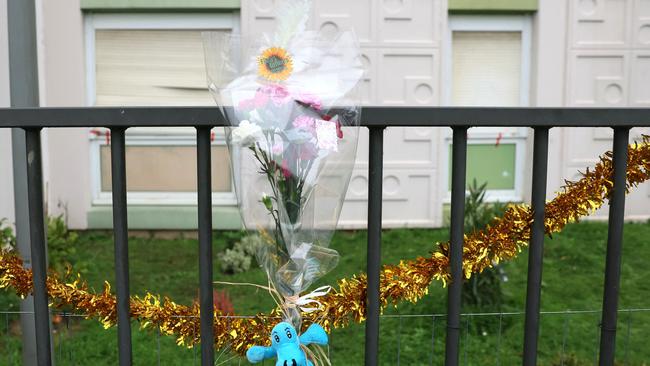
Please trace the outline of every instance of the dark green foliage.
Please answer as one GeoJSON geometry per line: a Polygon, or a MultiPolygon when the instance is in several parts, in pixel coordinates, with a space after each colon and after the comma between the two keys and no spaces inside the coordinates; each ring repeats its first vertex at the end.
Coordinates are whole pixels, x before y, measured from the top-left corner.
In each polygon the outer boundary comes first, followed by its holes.
{"type": "Polygon", "coordinates": [[[47,236],[49,268],[63,275],[68,267],[72,266],[76,272],[85,273],[88,268],[88,262],[84,260],[79,260],[77,254],[78,239],[79,237],[76,232],[68,230],[67,224],[63,215],[48,217],[48,229],[47,236]]]}
{"type": "MultiPolygon", "coordinates": [[[[562,312],[566,310],[598,310],[601,306],[607,232],[607,224],[600,222],[573,223],[545,242],[544,271],[541,306],[543,311],[562,312]]],[[[388,305],[380,322],[380,365],[397,365],[398,348],[402,365],[442,365],[444,361],[444,344],[446,328],[446,288],[434,281],[425,297],[415,304],[402,301],[396,309],[388,305]],[[440,314],[433,324],[431,316],[397,318],[401,314],[440,314]]],[[[140,296],[147,290],[169,297],[181,304],[191,305],[197,294],[198,279],[197,240],[185,238],[169,240],[150,238],[130,238],[129,243],[131,293],[140,296]]],[[[461,363],[469,365],[521,365],[524,316],[505,314],[499,338],[499,315],[461,317],[461,363]],[[477,330],[483,319],[491,319],[483,332],[477,330]]],[[[598,346],[600,312],[568,316],[553,314],[541,315],[538,365],[561,365],[563,344],[565,338],[564,365],[593,365],[598,346]]],[[[57,365],[117,365],[117,342],[116,327],[105,331],[98,321],[72,317],[69,324],[64,320],[53,335],[57,365]]],[[[650,243],[650,224],[625,223],[619,308],[623,309],[648,307],[650,243]]],[[[429,255],[435,242],[449,240],[448,228],[384,230],[382,235],[382,263],[392,264],[421,255],[429,255]]],[[[174,337],[158,336],[150,330],[142,330],[133,322],[133,343],[134,365],[149,365],[157,363],[159,341],[161,365],[187,365],[200,359],[200,346],[190,350],[176,346],[174,337]]],[[[650,334],[650,312],[623,312],[619,313],[617,344],[617,363],[642,366],[650,361],[647,339],[650,334]]],[[[85,232],[78,234],[76,260],[85,259],[92,264],[84,276],[92,287],[101,292],[104,280],[114,283],[113,240],[109,233],[85,232]]],[[[341,253],[339,266],[313,287],[326,284],[335,285],[336,280],[366,271],[367,232],[361,230],[336,232],[331,247],[341,253]]],[[[363,365],[364,324],[353,324],[346,328],[336,329],[331,334],[332,345],[329,350],[333,365],[363,365]]],[[[515,259],[502,264],[510,280],[501,284],[504,312],[521,312],[524,308],[526,285],[527,254],[525,250],[515,259]]],[[[215,284],[216,290],[228,290],[237,315],[253,315],[276,307],[267,291],[246,286],[227,286],[215,284]]],[[[257,269],[225,277],[219,271],[218,254],[240,240],[241,232],[218,232],[213,235],[215,281],[267,284],[266,274],[257,269]]],[[[0,365],[20,365],[20,339],[17,314],[6,317],[0,313],[0,365]],[[3,329],[7,321],[11,330],[7,338],[3,329]]],[[[224,363],[233,355],[219,352],[220,358],[217,364],[230,365],[246,364],[240,357],[224,363]]],[[[0,301],[11,295],[9,291],[0,290],[0,301]]],[[[465,306],[463,314],[473,310],[465,306]]]]}
{"type": "MultiPolygon", "coordinates": [[[[500,311],[503,299],[501,288],[501,280],[508,280],[500,264],[493,267],[485,269],[482,273],[473,275],[469,280],[464,283],[463,290],[463,305],[472,310],[479,311],[500,311]]],[[[471,183],[468,187],[468,193],[465,200],[465,232],[469,234],[474,231],[484,229],[495,218],[501,215],[505,208],[505,204],[497,202],[488,204],[485,200],[487,183],[478,186],[476,179],[471,183]]]]}
{"type": "Polygon", "coordinates": [[[487,203],[485,200],[485,196],[487,192],[487,182],[479,186],[475,178],[468,186],[468,193],[465,200],[465,229],[466,233],[470,233],[476,230],[481,230],[487,226],[493,219],[502,215],[506,208],[507,204],[499,202],[487,203]]]}

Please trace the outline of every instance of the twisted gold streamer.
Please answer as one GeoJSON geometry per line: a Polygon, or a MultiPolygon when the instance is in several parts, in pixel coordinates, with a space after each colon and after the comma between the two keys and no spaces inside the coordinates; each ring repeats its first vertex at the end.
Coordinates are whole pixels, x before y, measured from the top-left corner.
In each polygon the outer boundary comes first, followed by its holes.
{"type": "MultiPolygon", "coordinates": [[[[530,240],[531,210],[527,205],[510,205],[501,218],[495,218],[487,228],[465,236],[463,256],[464,275],[468,278],[473,273],[478,273],[497,262],[514,258],[530,240]]],[[[562,192],[546,205],[545,227],[547,234],[559,232],[568,223],[573,222],[599,208],[610,194],[613,184],[611,180],[612,168],[611,152],[606,152],[596,166],[582,174],[583,178],[576,182],[567,182],[562,192]]],[[[434,279],[446,283],[450,281],[448,252],[449,242],[437,243],[437,250],[428,257],[422,257],[383,267],[380,282],[380,296],[382,308],[403,300],[415,302],[427,294],[429,286],[434,279]]],[[[191,346],[199,341],[199,305],[186,306],[177,304],[166,298],[148,293],[143,297],[131,297],[131,317],[138,320],[143,328],[156,327],[164,334],[176,336],[178,345],[191,346]]],[[[67,282],[69,275],[62,280],[55,273],[47,277],[48,292],[54,306],[69,306],[91,318],[98,318],[106,329],[116,323],[115,297],[111,292],[109,282],[105,283],[104,291],[100,293],[91,292],[79,275],[71,282],[67,282]]],[[[324,305],[322,310],[304,315],[307,324],[318,320],[326,329],[347,326],[350,321],[361,322],[365,320],[366,274],[362,274],[338,281],[338,289],[319,299],[324,305]]],[[[215,313],[215,348],[227,348],[242,355],[252,344],[268,344],[267,337],[279,314],[278,309],[251,317],[228,317],[215,313]]],[[[32,280],[31,271],[23,267],[20,259],[12,253],[0,252],[0,288],[13,288],[18,295],[26,297],[32,290],[32,280]]],[[[627,190],[650,178],[650,137],[644,136],[642,143],[630,145],[628,149],[627,190]]]]}

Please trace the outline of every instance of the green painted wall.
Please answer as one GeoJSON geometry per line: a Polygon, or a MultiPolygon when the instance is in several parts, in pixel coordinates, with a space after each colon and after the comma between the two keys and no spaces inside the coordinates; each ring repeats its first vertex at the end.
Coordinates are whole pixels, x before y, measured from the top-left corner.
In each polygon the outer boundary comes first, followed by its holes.
{"type": "MultiPolygon", "coordinates": [[[[198,228],[198,214],[196,206],[130,206],[128,209],[128,221],[129,229],[136,230],[194,230],[198,228]]],[[[213,229],[222,229],[237,230],[242,228],[241,219],[237,206],[215,206],[213,209],[213,229]]],[[[87,214],[88,224],[88,229],[108,229],[112,228],[112,210],[111,206],[93,206],[87,214]]]]}
{"type": "Polygon", "coordinates": [[[448,5],[448,10],[451,12],[533,12],[537,10],[538,6],[538,0],[449,0],[448,5]]]}
{"type": "Polygon", "coordinates": [[[227,9],[235,10],[240,8],[240,0],[81,0],[81,8],[85,10],[195,10],[206,9],[229,10],[227,9]]]}
{"type": "MultiPolygon", "coordinates": [[[[479,185],[488,181],[487,189],[514,189],[515,183],[515,168],[516,144],[501,144],[497,146],[493,144],[469,144],[467,154],[467,173],[466,178],[469,185],[475,178],[479,185]]],[[[451,189],[451,146],[449,146],[449,172],[448,189],[451,189]]]]}

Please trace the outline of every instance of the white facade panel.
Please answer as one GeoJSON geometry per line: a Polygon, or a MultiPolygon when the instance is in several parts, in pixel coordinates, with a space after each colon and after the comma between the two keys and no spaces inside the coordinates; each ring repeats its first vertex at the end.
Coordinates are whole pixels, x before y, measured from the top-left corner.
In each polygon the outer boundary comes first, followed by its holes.
{"type": "MultiPolygon", "coordinates": [[[[11,133],[11,129],[0,129],[0,220],[5,219],[12,224],[15,222],[13,191],[13,169],[12,160],[11,133]]],[[[3,25],[0,29],[0,108],[6,107],[10,107],[9,74],[8,45],[8,40],[7,27],[3,25]]],[[[7,25],[7,0],[0,0],[0,24],[7,25]]]]}
{"type": "MultiPolygon", "coordinates": [[[[650,0],[598,0],[586,1],[572,0],[569,4],[569,43],[567,48],[566,87],[565,105],[573,107],[648,107],[650,98],[647,87],[650,77],[650,0]]],[[[604,152],[612,149],[612,130],[608,128],[572,129],[564,129],[563,172],[566,179],[577,179],[581,176],[578,172],[597,163],[598,156],[604,152]]],[[[650,217],[650,183],[646,182],[631,191],[626,202],[626,214],[629,219],[646,219],[650,217]]],[[[631,131],[630,142],[641,140],[641,135],[650,133],[649,128],[636,128],[631,131]]],[[[591,218],[606,220],[609,206],[606,205],[591,218]]]]}
{"type": "MultiPolygon", "coordinates": [[[[368,69],[361,88],[361,97],[364,105],[412,106],[417,105],[439,105],[441,96],[440,75],[440,54],[441,42],[446,26],[446,2],[438,0],[371,1],[316,0],[310,26],[326,35],[335,36],[338,31],[353,28],[360,40],[363,60],[368,69]]],[[[441,224],[442,203],[439,195],[436,142],[440,138],[437,130],[430,128],[419,129],[392,128],[385,130],[384,143],[384,226],[435,226],[441,224]]],[[[367,131],[362,129],[356,164],[351,179],[350,187],[340,219],[340,227],[365,227],[367,212],[367,158],[368,152],[367,131]]],[[[242,29],[244,34],[256,35],[273,29],[273,1],[247,1],[242,2],[242,29]]]]}
{"type": "MultiPolygon", "coordinates": [[[[528,44],[520,42],[521,54],[529,58],[529,69],[522,72],[519,105],[586,107],[648,107],[650,103],[650,19],[650,0],[570,0],[566,1],[541,1],[535,15],[519,17],[533,20],[528,44]]],[[[362,102],[366,105],[406,106],[452,104],[452,94],[449,89],[453,73],[447,0],[403,0],[399,1],[347,0],[316,0],[310,26],[332,36],[343,29],[354,28],[361,42],[363,61],[368,68],[361,89],[362,102]]],[[[448,144],[449,130],[442,128],[390,128],[385,131],[384,198],[384,225],[389,226],[438,226],[443,224],[442,208],[447,196],[448,144]]],[[[84,89],[88,54],[84,55],[83,15],[76,0],[63,3],[43,1],[39,22],[42,95],[47,106],[76,106],[88,103],[90,92],[84,89]]],[[[67,209],[70,225],[74,228],[86,228],[86,215],[92,204],[90,156],[79,152],[91,151],[86,129],[48,130],[45,149],[49,153],[46,163],[48,208],[53,215],[67,209]]],[[[548,197],[559,190],[564,180],[578,178],[578,171],[596,163],[598,155],[611,148],[611,129],[569,129],[553,128],[550,133],[548,197]]],[[[342,227],[364,227],[367,213],[367,132],[362,128],[358,158],[341,218],[342,227]]],[[[275,0],[242,0],[241,30],[245,35],[254,36],[273,29],[275,0]]],[[[532,136],[529,129],[504,129],[503,140],[518,143],[519,187],[517,195],[525,200],[529,197],[531,168],[532,136]]],[[[630,193],[626,209],[629,218],[650,218],[650,183],[646,183],[630,193]]],[[[0,104],[8,104],[8,68],[6,57],[6,29],[0,29],[0,104]]],[[[11,172],[10,163],[9,131],[3,129],[0,133],[0,171],[11,172]]],[[[0,200],[0,217],[13,217],[13,204],[10,198],[0,200]]],[[[471,129],[470,138],[494,139],[498,135],[493,131],[471,129]]],[[[3,174],[0,178],[0,192],[11,192],[11,177],[3,174]]],[[[6,0],[0,0],[0,23],[6,24],[6,0]]],[[[650,129],[633,129],[631,136],[636,140],[650,129]]],[[[505,19],[503,15],[481,14],[482,18],[505,19]]],[[[481,73],[497,75],[497,69],[489,68],[481,73]]],[[[606,208],[598,212],[598,218],[606,218],[606,208]]],[[[174,14],[166,14],[170,24],[174,24],[174,14]]],[[[505,68],[506,59],[496,63],[505,68]]],[[[510,105],[517,105],[512,93],[510,105]]]]}

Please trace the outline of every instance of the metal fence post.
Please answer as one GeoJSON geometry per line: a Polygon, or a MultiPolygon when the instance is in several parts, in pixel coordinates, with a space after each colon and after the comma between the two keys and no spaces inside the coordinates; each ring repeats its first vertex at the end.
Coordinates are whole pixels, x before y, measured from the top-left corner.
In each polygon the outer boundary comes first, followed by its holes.
{"type": "Polygon", "coordinates": [[[37,365],[41,366],[52,365],[51,350],[50,325],[47,288],[46,283],[47,271],[46,248],[46,238],[44,218],[43,197],[42,158],[41,147],[40,128],[31,128],[26,130],[27,179],[31,248],[35,327],[36,337],[37,365]]]}
{"type": "Polygon", "coordinates": [[[211,173],[211,150],[210,127],[198,127],[197,132],[197,170],[198,214],[199,254],[200,312],[201,362],[202,366],[211,366],[214,362],[214,314],[213,291],[213,278],[212,229],[212,196],[211,173]]]}
{"type": "Polygon", "coordinates": [[[378,364],[379,340],[380,291],[381,249],[382,209],[383,155],[383,127],[371,127],[369,131],[369,165],[368,188],[368,232],[367,255],[367,300],[366,307],[367,317],[365,329],[365,366],[374,366],[378,364]]]}
{"type": "MultiPolygon", "coordinates": [[[[10,99],[11,107],[38,107],[39,101],[35,8],[35,0],[16,1],[8,0],[7,7],[8,51],[10,75],[10,99]]],[[[27,187],[27,179],[26,140],[25,131],[20,128],[13,128],[11,138],[12,146],[14,201],[17,249],[27,268],[32,267],[30,228],[27,187]]],[[[33,296],[29,295],[20,302],[20,320],[23,344],[22,351],[22,364],[27,365],[33,365],[37,363],[36,346],[33,340],[35,339],[34,300],[33,296]]]]}
{"type": "Polygon", "coordinates": [[[543,257],[543,250],[545,231],[545,212],[547,177],[549,127],[536,127],[534,134],[533,170],[532,179],[532,198],[533,222],[531,228],[531,236],[529,249],[526,305],[525,322],[523,366],[536,366],[539,329],[541,288],[543,257]]]}
{"type": "Polygon", "coordinates": [[[464,278],[462,264],[462,258],[464,238],[464,211],[465,207],[466,175],[467,135],[468,128],[464,126],[453,127],[452,163],[450,241],[449,254],[451,281],[448,288],[447,321],[447,333],[445,353],[445,366],[455,366],[459,364],[460,326],[461,297],[464,278]]]}
{"type": "Polygon", "coordinates": [[[612,159],[613,167],[613,187],[610,198],[609,218],[605,276],[604,284],[603,307],[601,326],[600,353],[599,362],[600,366],[610,366],[614,365],[617,318],[619,288],[620,282],[621,258],[623,235],[625,202],[629,128],[625,127],[614,128],[613,155],[612,159]]]}
{"type": "Polygon", "coordinates": [[[119,365],[124,366],[132,364],[132,354],[130,306],[129,271],[128,241],[127,194],[125,136],[126,127],[112,127],[111,132],[111,158],[113,221],[117,299],[117,315],[118,337],[119,365]]]}

